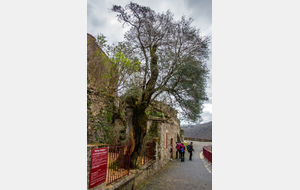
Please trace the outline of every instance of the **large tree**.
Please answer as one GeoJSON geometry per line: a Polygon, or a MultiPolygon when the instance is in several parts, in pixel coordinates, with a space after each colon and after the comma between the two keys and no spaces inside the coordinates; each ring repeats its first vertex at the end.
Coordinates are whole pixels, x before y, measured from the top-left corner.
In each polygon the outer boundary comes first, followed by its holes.
{"type": "MultiPolygon", "coordinates": [[[[127,97],[127,103],[134,107],[133,130],[135,145],[134,150],[131,156],[131,166],[136,168],[136,161],[142,149],[143,140],[147,131],[147,116],[145,112],[152,100],[156,99],[160,100],[164,99],[169,103],[173,103],[173,107],[180,108],[183,117],[194,122],[201,120],[202,104],[208,99],[205,90],[209,71],[206,66],[205,62],[208,58],[209,52],[208,45],[210,42],[210,37],[205,36],[201,36],[199,28],[191,26],[192,18],[186,19],[184,15],[178,22],[173,19],[173,15],[169,10],[165,13],[157,13],[148,7],[142,6],[132,2],[124,7],[113,5],[111,11],[118,13],[116,18],[125,25],[130,25],[130,30],[125,33],[125,42],[129,44],[135,54],[141,62],[140,69],[140,80],[139,93],[127,93],[132,95],[127,97]]],[[[132,91],[132,88],[127,91],[132,91]]]]}

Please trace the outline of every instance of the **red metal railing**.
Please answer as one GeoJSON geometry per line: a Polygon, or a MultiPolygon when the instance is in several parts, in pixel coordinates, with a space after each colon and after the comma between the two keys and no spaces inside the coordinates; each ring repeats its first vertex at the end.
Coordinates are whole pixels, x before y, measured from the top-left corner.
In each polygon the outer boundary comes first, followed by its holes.
{"type": "Polygon", "coordinates": [[[152,160],[153,160],[154,154],[154,142],[151,140],[146,143],[145,149],[143,155],[138,157],[137,162],[137,166],[139,167],[146,164],[147,163],[152,160]]]}
{"type": "Polygon", "coordinates": [[[212,145],[207,145],[209,146],[203,146],[203,153],[206,159],[211,163],[212,163],[212,145]]]}
{"type": "Polygon", "coordinates": [[[116,146],[118,145],[112,145],[109,147],[107,171],[106,184],[107,185],[123,177],[124,176],[129,175],[130,163],[130,152],[131,144],[126,144],[128,145],[122,145],[116,146]]]}

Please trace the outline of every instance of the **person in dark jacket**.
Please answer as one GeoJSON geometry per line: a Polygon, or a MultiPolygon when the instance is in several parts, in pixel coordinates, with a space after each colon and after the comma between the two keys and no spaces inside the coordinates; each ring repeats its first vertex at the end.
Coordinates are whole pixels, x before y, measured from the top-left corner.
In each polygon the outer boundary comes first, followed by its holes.
{"type": "Polygon", "coordinates": [[[180,146],[181,160],[181,162],[184,162],[184,159],[185,147],[183,143],[183,141],[180,146]]]}
{"type": "Polygon", "coordinates": [[[170,159],[172,162],[173,154],[173,148],[171,144],[170,145],[170,159]]]}
{"type": "Polygon", "coordinates": [[[191,142],[189,146],[188,153],[189,151],[190,155],[189,160],[193,160],[192,159],[193,150],[195,152],[193,148],[193,142],[191,142]]]}
{"type": "Polygon", "coordinates": [[[176,159],[180,158],[179,159],[181,158],[180,149],[180,143],[178,142],[176,142],[176,159]]]}

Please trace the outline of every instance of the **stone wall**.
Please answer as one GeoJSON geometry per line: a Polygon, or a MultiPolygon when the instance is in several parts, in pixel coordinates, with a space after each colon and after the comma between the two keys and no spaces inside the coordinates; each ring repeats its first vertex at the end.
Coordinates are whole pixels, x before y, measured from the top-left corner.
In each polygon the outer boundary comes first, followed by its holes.
{"type": "Polygon", "coordinates": [[[160,160],[164,166],[168,161],[169,161],[171,157],[175,158],[176,148],[177,136],[180,130],[180,125],[179,125],[176,123],[160,122],[158,126],[158,133],[160,140],[160,151],[159,149],[160,155],[159,153],[160,160]],[[172,144],[172,156],[171,153],[171,142],[172,144]]]}
{"type": "Polygon", "coordinates": [[[122,138],[119,136],[126,131],[126,123],[119,119],[115,116],[114,103],[114,96],[111,95],[103,91],[96,89],[93,87],[88,86],[87,89],[87,144],[94,143],[111,143],[112,139],[116,141],[122,138]]]}
{"type": "Polygon", "coordinates": [[[106,132],[105,131],[105,127],[110,126],[112,124],[108,117],[110,117],[109,113],[110,109],[112,106],[113,98],[106,94],[97,90],[97,89],[88,86],[87,89],[87,144],[92,143],[105,143],[105,140],[104,136],[106,132]]]}
{"type": "Polygon", "coordinates": [[[87,35],[87,84],[94,87],[98,89],[105,89],[105,91],[112,93],[110,90],[111,85],[108,85],[110,81],[109,80],[108,74],[112,63],[108,57],[105,53],[99,46],[96,42],[96,40],[92,35],[88,34],[87,35]]]}
{"type": "Polygon", "coordinates": [[[182,129],[180,129],[180,137],[183,142],[184,139],[184,130],[182,129]]]}
{"type": "Polygon", "coordinates": [[[87,77],[88,75],[87,84],[87,143],[108,143],[109,139],[115,139],[117,142],[119,139],[118,133],[125,133],[126,125],[125,119],[117,114],[114,108],[116,108],[115,103],[115,98],[113,98],[118,96],[117,92],[113,91],[110,84],[109,77],[107,77],[108,71],[112,63],[107,56],[99,46],[96,42],[96,39],[91,35],[87,33],[87,77]]]}
{"type": "Polygon", "coordinates": [[[159,109],[163,110],[165,112],[174,119],[179,121],[177,118],[177,112],[178,114],[177,110],[173,109],[172,107],[165,103],[157,101],[153,101],[159,109]]]}
{"type": "Polygon", "coordinates": [[[92,64],[96,64],[100,62],[101,60],[100,58],[95,55],[98,54],[94,52],[100,51],[98,52],[101,53],[107,58],[108,58],[101,48],[96,44],[96,38],[90,34],[87,33],[87,59],[88,57],[87,61],[87,65],[92,64]]]}

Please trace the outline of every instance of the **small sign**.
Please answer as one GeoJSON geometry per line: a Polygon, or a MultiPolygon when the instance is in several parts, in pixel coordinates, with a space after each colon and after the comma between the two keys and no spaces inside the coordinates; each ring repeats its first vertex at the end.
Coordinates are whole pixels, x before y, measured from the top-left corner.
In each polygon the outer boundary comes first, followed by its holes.
{"type": "Polygon", "coordinates": [[[95,149],[92,150],[91,163],[90,177],[89,188],[92,188],[101,184],[106,181],[107,165],[108,153],[108,149],[106,146],[105,148],[101,148],[95,149]]]}

